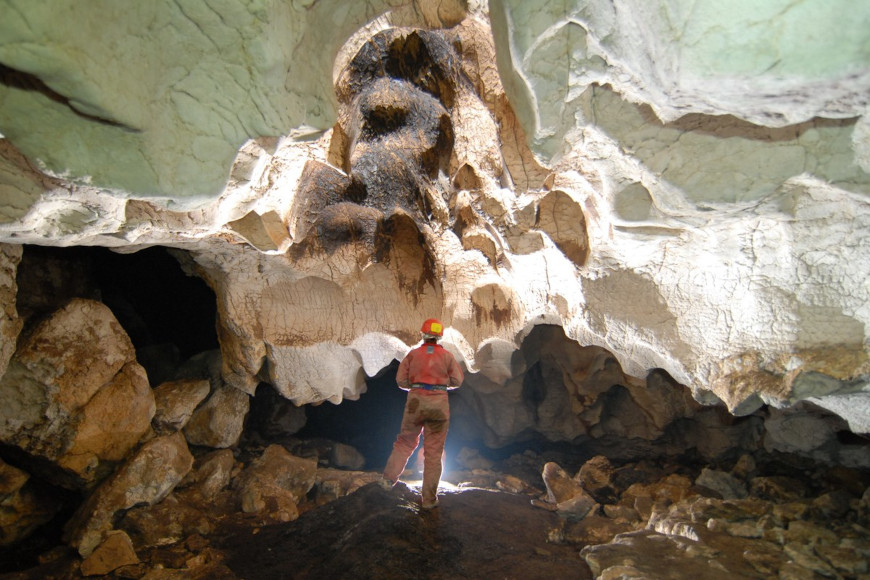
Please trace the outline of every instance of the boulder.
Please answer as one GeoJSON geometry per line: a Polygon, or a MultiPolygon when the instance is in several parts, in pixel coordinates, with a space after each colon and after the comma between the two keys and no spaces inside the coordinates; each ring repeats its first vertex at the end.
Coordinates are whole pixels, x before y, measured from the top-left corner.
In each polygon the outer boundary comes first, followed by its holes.
{"type": "Polygon", "coordinates": [[[196,408],[208,395],[210,390],[209,380],[204,379],[184,379],[180,380],[165,382],[154,389],[154,394],[156,409],[152,422],[153,427],[157,433],[164,434],[181,430],[188,423],[196,408]]]}
{"type": "Polygon", "coordinates": [[[17,267],[22,257],[22,245],[0,244],[0,304],[4,305],[0,317],[0,377],[5,373],[8,364],[15,350],[17,339],[23,324],[15,307],[18,288],[16,281],[17,267]]]}
{"type": "Polygon", "coordinates": [[[197,505],[188,501],[171,492],[166,498],[155,504],[132,508],[126,511],[116,526],[128,534],[137,550],[153,547],[174,544],[194,534],[210,535],[215,530],[215,520],[225,515],[209,504],[197,505]]]}
{"type": "Polygon", "coordinates": [[[274,388],[264,383],[258,386],[255,392],[255,396],[251,399],[249,421],[249,427],[257,432],[266,440],[272,440],[294,434],[301,430],[307,422],[307,417],[305,408],[294,404],[280,395],[274,388]]]}
{"type": "Polygon", "coordinates": [[[542,473],[542,478],[547,490],[547,500],[552,503],[557,504],[566,501],[583,492],[583,488],[575,481],[557,464],[553,462],[549,462],[544,465],[542,473]]]}
{"type": "Polygon", "coordinates": [[[778,502],[788,502],[800,500],[806,497],[807,489],[806,485],[801,481],[795,478],[786,476],[761,476],[750,479],[750,494],[755,497],[778,502]]]}
{"type": "Polygon", "coordinates": [[[573,479],[557,464],[549,461],[543,468],[542,477],[547,490],[547,501],[555,505],[556,509],[561,513],[572,518],[581,519],[591,512],[597,505],[594,499],[573,479]]]}
{"type": "Polygon", "coordinates": [[[158,437],[147,442],[109,478],[102,483],[85,501],[67,523],[64,530],[65,541],[76,548],[83,557],[87,557],[105,538],[107,533],[113,528],[116,513],[140,505],[152,505],[164,499],[190,470],[194,460],[181,433],[158,437]]]}
{"type": "Polygon", "coordinates": [[[573,544],[584,545],[604,544],[609,542],[618,534],[634,531],[637,527],[625,520],[618,521],[611,518],[593,514],[579,521],[568,522],[564,530],[565,540],[573,544]]]}
{"type": "Polygon", "coordinates": [[[315,484],[317,470],[317,461],[313,459],[305,459],[293,456],[280,445],[271,445],[266,448],[261,456],[251,462],[239,476],[234,485],[242,510],[247,513],[262,513],[274,517],[280,521],[288,521],[298,518],[297,504],[315,484]]]}
{"type": "Polygon", "coordinates": [[[207,500],[211,499],[228,486],[232,477],[236,463],[233,453],[230,449],[218,449],[198,458],[195,462],[193,468],[179,485],[179,487],[190,488],[203,499],[207,500]]]}
{"type": "Polygon", "coordinates": [[[658,481],[646,484],[642,483],[636,483],[629,486],[621,495],[620,504],[633,507],[644,520],[649,519],[656,509],[663,509],[679,501],[697,494],[692,489],[692,481],[684,475],[671,474],[658,481]]]}
{"type": "Polygon", "coordinates": [[[695,481],[696,485],[702,486],[716,492],[724,499],[741,499],[748,496],[748,492],[745,483],[744,483],[729,473],[704,467],[695,481]]]}
{"type": "Polygon", "coordinates": [[[84,405],[76,415],[77,423],[69,448],[57,460],[57,464],[80,475],[84,479],[90,482],[96,479],[94,471],[101,462],[120,462],[148,431],[155,411],[154,398],[144,369],[134,362],[126,365],[84,405]]]}
{"type": "Polygon", "coordinates": [[[132,542],[125,532],[116,530],[107,533],[106,538],[82,563],[80,570],[82,575],[86,577],[91,576],[106,575],[123,566],[132,565],[139,563],[139,559],[133,547],[132,542]]]}
{"type": "Polygon", "coordinates": [[[84,299],[74,299],[34,327],[20,343],[6,373],[0,380],[0,397],[5,402],[0,411],[0,441],[18,447],[30,455],[56,463],[59,469],[43,462],[34,462],[39,468],[58,478],[58,483],[71,487],[84,487],[92,484],[110,470],[110,465],[100,469],[102,462],[118,462],[130,451],[148,430],[154,410],[154,400],[145,372],[135,361],[132,343],[110,310],[101,303],[84,299]]]}
{"type": "Polygon", "coordinates": [[[614,473],[614,467],[606,457],[598,455],[585,462],[578,472],[574,479],[579,483],[581,487],[589,493],[598,501],[602,503],[614,503],[616,490],[612,480],[614,473]]]}
{"type": "Polygon", "coordinates": [[[316,492],[315,502],[319,505],[338,499],[354,492],[362,486],[379,481],[382,476],[378,473],[328,468],[318,468],[315,479],[315,486],[316,492]]]}
{"type": "Polygon", "coordinates": [[[49,493],[41,492],[36,487],[29,485],[30,475],[24,471],[8,464],[0,459],[0,546],[8,546],[29,536],[42,525],[51,520],[61,507],[60,502],[49,493]]]}
{"type": "Polygon", "coordinates": [[[249,395],[231,386],[220,386],[212,391],[206,402],[196,409],[183,430],[185,436],[191,445],[195,445],[216,448],[227,448],[233,446],[238,442],[243,430],[245,417],[249,408],[249,395]]]}
{"type": "Polygon", "coordinates": [[[332,447],[329,457],[329,464],[335,467],[350,470],[360,470],[365,466],[366,460],[364,456],[354,447],[343,443],[336,442],[332,447]]]}

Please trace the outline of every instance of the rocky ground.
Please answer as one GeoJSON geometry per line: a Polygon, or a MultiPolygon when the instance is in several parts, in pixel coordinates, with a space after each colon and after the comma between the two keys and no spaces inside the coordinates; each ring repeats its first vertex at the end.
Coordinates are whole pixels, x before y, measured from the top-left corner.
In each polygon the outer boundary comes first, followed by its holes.
{"type": "Polygon", "coordinates": [[[237,484],[204,501],[188,486],[183,486],[158,505],[128,510],[116,525],[119,541],[114,548],[108,540],[85,561],[67,547],[44,550],[36,567],[0,574],[2,580],[69,579],[87,576],[152,580],[173,579],[291,579],[338,578],[419,579],[462,578],[667,578],[671,579],[724,578],[832,578],[864,580],[870,578],[870,473],[840,468],[815,466],[786,457],[754,453],[712,466],[642,460],[614,465],[602,455],[581,462],[578,471],[573,464],[577,457],[528,451],[494,462],[467,452],[461,458],[469,468],[447,474],[439,509],[423,511],[412,479],[388,492],[377,485],[378,473],[319,468],[314,484],[295,512],[270,500],[257,513],[240,510],[237,484]],[[132,549],[119,540],[128,536],[132,549]]]}
{"type": "Polygon", "coordinates": [[[238,577],[267,579],[376,578],[386,580],[416,578],[499,578],[512,579],[545,578],[583,579],[593,577],[575,547],[563,543],[553,544],[548,541],[548,534],[559,527],[559,515],[533,508],[526,497],[498,491],[479,489],[458,489],[442,494],[439,508],[427,511],[421,510],[415,493],[402,484],[388,493],[375,484],[369,484],[353,494],[307,514],[288,524],[232,531],[216,542],[227,555],[224,565],[238,577]]]}

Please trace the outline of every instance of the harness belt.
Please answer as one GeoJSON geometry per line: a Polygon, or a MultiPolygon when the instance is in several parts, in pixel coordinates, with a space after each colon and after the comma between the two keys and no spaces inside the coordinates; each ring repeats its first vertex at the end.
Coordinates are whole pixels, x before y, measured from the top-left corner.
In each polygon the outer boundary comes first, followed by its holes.
{"type": "Polygon", "coordinates": [[[423,383],[411,383],[411,388],[427,390],[432,390],[445,391],[449,390],[447,385],[434,385],[423,383]]]}

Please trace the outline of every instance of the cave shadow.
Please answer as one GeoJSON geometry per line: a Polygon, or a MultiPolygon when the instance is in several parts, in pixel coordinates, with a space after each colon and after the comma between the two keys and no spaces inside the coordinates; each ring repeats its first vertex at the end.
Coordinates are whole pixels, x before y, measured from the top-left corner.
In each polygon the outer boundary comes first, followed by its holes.
{"type": "Polygon", "coordinates": [[[216,325],[217,309],[215,294],[202,278],[185,274],[178,259],[166,247],[156,246],[128,254],[121,254],[102,247],[78,247],[62,248],[25,245],[17,276],[17,310],[25,325],[25,330],[74,298],[82,298],[100,301],[110,309],[133,343],[138,361],[145,369],[153,388],[169,378],[176,367],[193,355],[218,348],[216,325]]]}

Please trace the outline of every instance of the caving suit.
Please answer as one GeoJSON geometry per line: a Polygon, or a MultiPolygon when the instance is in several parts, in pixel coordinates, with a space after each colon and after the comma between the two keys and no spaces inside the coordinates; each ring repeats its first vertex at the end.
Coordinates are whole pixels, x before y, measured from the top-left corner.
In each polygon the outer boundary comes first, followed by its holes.
{"type": "Polygon", "coordinates": [[[399,365],[397,376],[397,385],[408,393],[400,430],[383,474],[386,479],[395,482],[404,470],[410,456],[418,445],[421,432],[423,437],[424,470],[422,492],[422,502],[424,506],[434,504],[442,470],[441,459],[449,425],[449,407],[447,390],[458,388],[464,379],[463,372],[453,356],[434,341],[428,341],[410,352],[399,365]]]}

